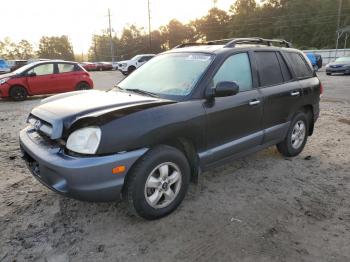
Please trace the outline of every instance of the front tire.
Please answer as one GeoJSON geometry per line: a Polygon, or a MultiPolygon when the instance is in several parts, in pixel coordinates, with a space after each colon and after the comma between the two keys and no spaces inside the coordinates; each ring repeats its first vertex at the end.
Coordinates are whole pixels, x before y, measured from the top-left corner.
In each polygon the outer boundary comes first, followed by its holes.
{"type": "Polygon", "coordinates": [[[26,100],[26,99],[28,95],[27,91],[24,87],[20,86],[14,86],[10,89],[9,96],[15,101],[22,101],[26,100]]]}
{"type": "Polygon", "coordinates": [[[135,68],[137,67],[132,66],[131,65],[128,69],[128,74],[130,74],[137,69],[135,68]]]}
{"type": "Polygon", "coordinates": [[[296,156],[301,153],[307,141],[309,126],[308,119],[307,115],[303,112],[298,112],[294,117],[289,128],[286,138],[281,142],[277,146],[278,151],[283,155],[287,157],[292,157],[296,156]]]}
{"type": "Polygon", "coordinates": [[[135,165],[130,172],[127,179],[124,195],[126,199],[131,212],[149,220],[157,219],[165,216],[171,213],[179,206],[186,194],[190,180],[190,169],[188,161],[182,152],[175,148],[163,145],[154,148],[147,152],[135,165]]]}

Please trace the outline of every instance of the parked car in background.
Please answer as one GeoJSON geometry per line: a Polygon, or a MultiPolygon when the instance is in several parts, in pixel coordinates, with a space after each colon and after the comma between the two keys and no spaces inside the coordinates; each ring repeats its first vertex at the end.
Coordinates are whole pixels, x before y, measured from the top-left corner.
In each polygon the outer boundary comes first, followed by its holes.
{"type": "Polygon", "coordinates": [[[79,64],[86,70],[89,71],[96,71],[97,69],[97,65],[96,63],[88,62],[83,62],[79,64]]]}
{"type": "Polygon", "coordinates": [[[85,71],[79,64],[74,62],[58,61],[53,60],[49,61],[35,62],[24,66],[8,74],[0,75],[0,97],[5,98],[9,97],[16,101],[20,101],[24,100],[29,96],[45,94],[61,93],[70,91],[81,90],[85,90],[93,88],[93,82],[88,72],[85,71]]]}
{"type": "Polygon", "coordinates": [[[322,56],[318,54],[316,54],[309,52],[310,53],[306,53],[306,55],[313,67],[315,71],[318,71],[321,67],[322,69],[322,62],[323,64],[322,57],[322,56]]]}
{"type": "Polygon", "coordinates": [[[23,66],[27,64],[28,62],[28,60],[8,60],[8,64],[10,67],[11,71],[14,71],[23,66]]]}
{"type": "Polygon", "coordinates": [[[326,65],[326,73],[327,75],[331,75],[334,73],[350,74],[350,56],[345,56],[347,57],[340,57],[335,60],[335,61],[330,63],[326,65]]]}
{"type": "Polygon", "coordinates": [[[98,201],[112,201],[124,197],[132,213],[147,219],[155,219],[165,216],[175,210],[185,197],[190,181],[197,181],[200,174],[208,169],[259,150],[275,145],[280,153],[289,158],[301,153],[308,139],[313,133],[314,125],[319,115],[319,104],[322,86],[305,55],[285,41],[256,38],[250,39],[219,40],[225,46],[208,43],[187,43],[157,56],[123,80],[114,89],[107,91],[94,91],[62,97],[51,97],[32,110],[28,118],[28,126],[20,132],[20,145],[28,167],[35,178],[52,190],[81,200],[98,201]]]}
{"type": "Polygon", "coordinates": [[[6,60],[2,59],[0,59],[0,74],[2,74],[7,73],[11,71],[10,67],[7,62],[6,60]]]}
{"type": "Polygon", "coordinates": [[[113,70],[113,68],[112,63],[108,62],[97,62],[96,64],[98,72],[99,71],[108,71],[113,70]]]}
{"type": "Polygon", "coordinates": [[[118,66],[119,62],[112,62],[112,65],[114,70],[118,70],[118,66]]]}
{"type": "Polygon", "coordinates": [[[118,69],[125,75],[127,75],[133,72],[133,71],[141,66],[151,59],[156,55],[154,54],[139,54],[141,55],[137,55],[131,59],[130,60],[120,61],[118,65],[118,69]]]}

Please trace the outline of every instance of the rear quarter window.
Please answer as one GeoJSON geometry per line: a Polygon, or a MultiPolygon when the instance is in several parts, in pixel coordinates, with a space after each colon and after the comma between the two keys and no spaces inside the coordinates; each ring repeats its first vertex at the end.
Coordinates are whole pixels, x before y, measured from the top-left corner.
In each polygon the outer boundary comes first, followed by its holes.
{"type": "Polygon", "coordinates": [[[309,65],[301,54],[293,52],[287,52],[285,53],[294,72],[297,78],[308,78],[313,76],[313,72],[309,65]]]}

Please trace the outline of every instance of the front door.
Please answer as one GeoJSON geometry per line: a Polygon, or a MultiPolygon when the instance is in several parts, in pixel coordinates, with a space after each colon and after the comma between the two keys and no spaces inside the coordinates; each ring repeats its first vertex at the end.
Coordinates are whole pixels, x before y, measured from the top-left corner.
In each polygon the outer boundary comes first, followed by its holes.
{"type": "Polygon", "coordinates": [[[256,146],[260,144],[263,136],[261,123],[262,119],[262,99],[259,91],[253,87],[252,74],[250,59],[248,53],[239,53],[231,56],[224,61],[222,65],[213,78],[213,86],[222,81],[231,81],[236,82],[239,86],[239,93],[233,96],[225,97],[216,97],[212,103],[205,103],[205,108],[207,115],[207,132],[206,136],[207,142],[207,150],[203,157],[204,162],[215,162],[221,159],[235,154],[256,146]]]}
{"type": "Polygon", "coordinates": [[[32,95],[47,94],[54,93],[51,91],[57,89],[58,85],[58,84],[54,76],[54,64],[52,63],[44,63],[46,64],[41,64],[36,66],[31,69],[26,73],[27,77],[27,81],[30,92],[32,95]]]}

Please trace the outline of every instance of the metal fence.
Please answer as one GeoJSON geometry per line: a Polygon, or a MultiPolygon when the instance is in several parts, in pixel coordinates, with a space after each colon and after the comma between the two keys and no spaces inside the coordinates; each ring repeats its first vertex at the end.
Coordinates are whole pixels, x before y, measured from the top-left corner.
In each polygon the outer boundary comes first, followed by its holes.
{"type": "Polygon", "coordinates": [[[319,50],[303,50],[304,53],[311,53],[320,54],[322,57],[323,63],[324,65],[329,63],[330,62],[334,61],[336,57],[335,56],[339,57],[346,56],[350,56],[350,49],[338,49],[336,52],[336,49],[323,49],[319,50]]]}

